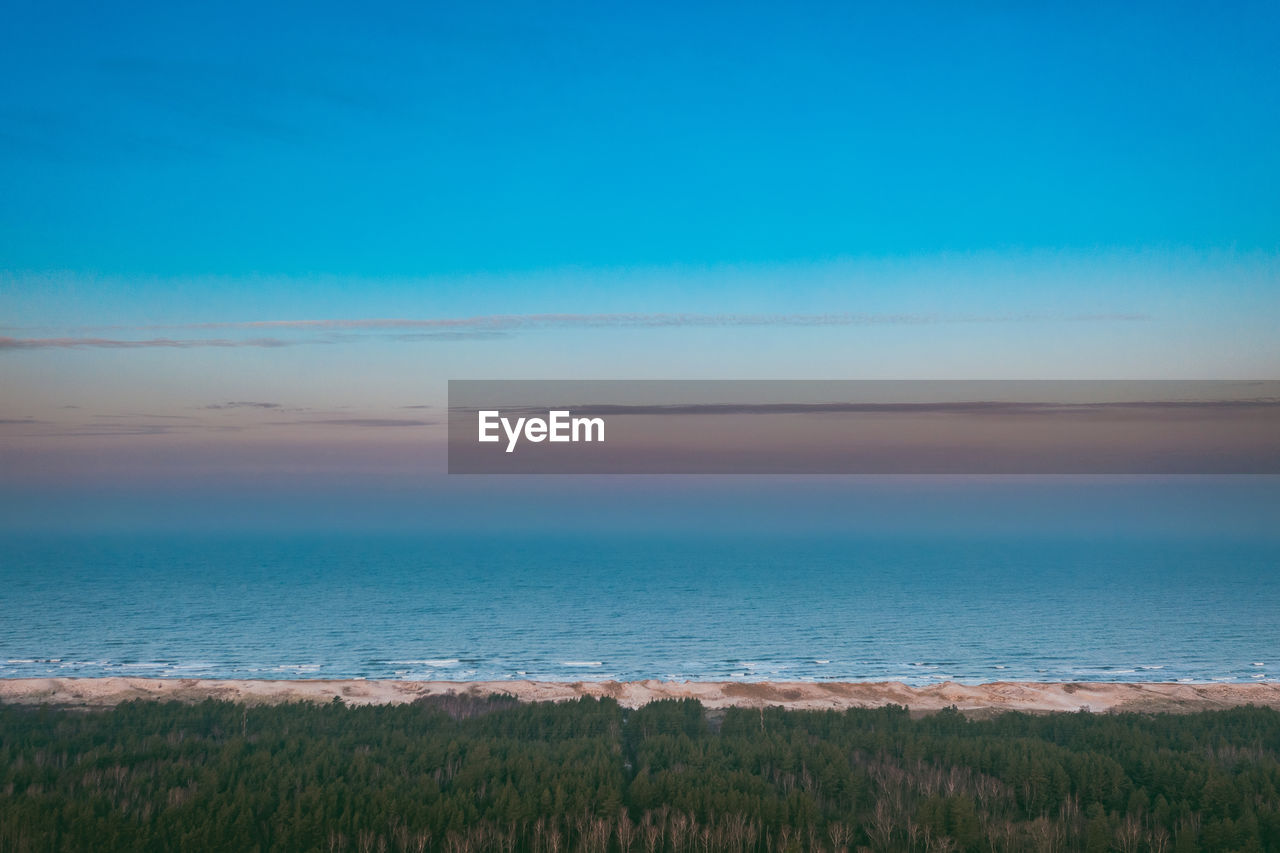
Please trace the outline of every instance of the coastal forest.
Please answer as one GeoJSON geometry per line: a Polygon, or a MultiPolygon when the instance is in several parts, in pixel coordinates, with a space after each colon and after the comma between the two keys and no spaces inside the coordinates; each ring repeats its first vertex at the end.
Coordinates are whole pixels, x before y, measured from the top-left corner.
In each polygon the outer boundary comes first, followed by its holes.
{"type": "Polygon", "coordinates": [[[900,707],[840,711],[708,710],[695,701],[660,701],[631,711],[608,699],[522,705],[509,698],[445,696],[405,705],[348,707],[342,703],[253,706],[209,700],[200,704],[133,702],[102,711],[0,706],[0,851],[406,851],[571,853],[709,853],[713,851],[1057,851],[1183,853],[1194,851],[1280,851],[1280,711],[1253,707],[1185,714],[1008,713],[972,720],[953,709],[919,717],[900,707]]]}

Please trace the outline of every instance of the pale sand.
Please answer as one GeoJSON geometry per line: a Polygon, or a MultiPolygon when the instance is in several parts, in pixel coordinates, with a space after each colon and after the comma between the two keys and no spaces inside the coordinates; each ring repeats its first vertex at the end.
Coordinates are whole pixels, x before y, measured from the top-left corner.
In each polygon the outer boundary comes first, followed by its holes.
{"type": "Polygon", "coordinates": [[[792,709],[837,709],[901,704],[921,713],[951,706],[973,713],[1012,710],[1035,712],[1091,710],[1095,711],[1185,712],[1253,705],[1280,708],[1280,682],[1195,684],[1177,683],[1060,683],[998,682],[970,686],[951,682],[913,688],[898,682],[769,682],[765,683],[640,681],[636,682],[557,682],[529,681],[443,682],[371,680],[225,680],[108,677],[88,678],[0,679],[0,703],[87,708],[108,707],[134,698],[194,702],[210,698],[258,704],[294,701],[329,702],[337,695],[350,705],[405,703],[421,697],[448,694],[507,694],[524,701],[563,701],[585,696],[612,697],[625,707],[637,707],[655,699],[698,698],[707,708],[780,706],[792,709]]]}

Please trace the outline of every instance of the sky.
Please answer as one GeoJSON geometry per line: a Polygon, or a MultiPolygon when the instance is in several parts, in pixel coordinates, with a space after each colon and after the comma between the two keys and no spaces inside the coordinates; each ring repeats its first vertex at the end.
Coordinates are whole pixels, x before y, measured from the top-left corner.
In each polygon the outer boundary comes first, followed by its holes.
{"type": "Polygon", "coordinates": [[[0,31],[0,347],[0,491],[16,527],[67,507],[102,518],[106,502],[156,507],[209,486],[223,509],[254,488],[329,496],[336,508],[368,488],[399,494],[420,481],[446,496],[463,486],[441,481],[444,384],[451,378],[1273,378],[1280,376],[1280,71],[1274,57],[1280,22],[1275,4],[964,4],[402,4],[365,8],[336,4],[113,4],[6,3],[0,31]]]}

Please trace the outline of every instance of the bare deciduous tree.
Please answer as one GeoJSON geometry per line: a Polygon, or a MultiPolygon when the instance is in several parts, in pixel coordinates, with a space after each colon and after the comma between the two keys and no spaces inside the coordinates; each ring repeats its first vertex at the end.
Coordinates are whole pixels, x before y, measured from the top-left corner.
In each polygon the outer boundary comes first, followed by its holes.
{"type": "Polygon", "coordinates": [[[1128,815],[1116,830],[1115,837],[1117,847],[1120,853],[1137,853],[1144,834],[1141,822],[1133,815],[1128,815]]]}
{"type": "Polygon", "coordinates": [[[876,850],[887,851],[891,850],[895,826],[893,811],[888,801],[884,799],[879,799],[872,814],[867,830],[876,850]]]}
{"type": "Polygon", "coordinates": [[[615,832],[621,853],[629,853],[633,845],[636,833],[636,827],[625,808],[620,810],[615,827],[615,832]]]}

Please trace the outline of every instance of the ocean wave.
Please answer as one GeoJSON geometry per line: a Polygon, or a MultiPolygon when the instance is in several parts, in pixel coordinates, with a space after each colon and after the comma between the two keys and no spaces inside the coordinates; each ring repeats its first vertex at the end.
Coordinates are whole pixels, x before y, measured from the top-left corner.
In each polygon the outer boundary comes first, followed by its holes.
{"type": "Polygon", "coordinates": [[[436,668],[446,668],[460,664],[460,659],[425,659],[403,660],[396,660],[388,661],[388,663],[400,665],[405,665],[426,666],[436,668]]]}
{"type": "Polygon", "coordinates": [[[603,661],[561,661],[560,664],[562,666],[579,668],[580,667],[599,667],[603,665],[603,661]]]}
{"type": "Polygon", "coordinates": [[[12,664],[57,664],[64,665],[61,658],[34,658],[32,659],[7,659],[5,663],[12,664]]]}

